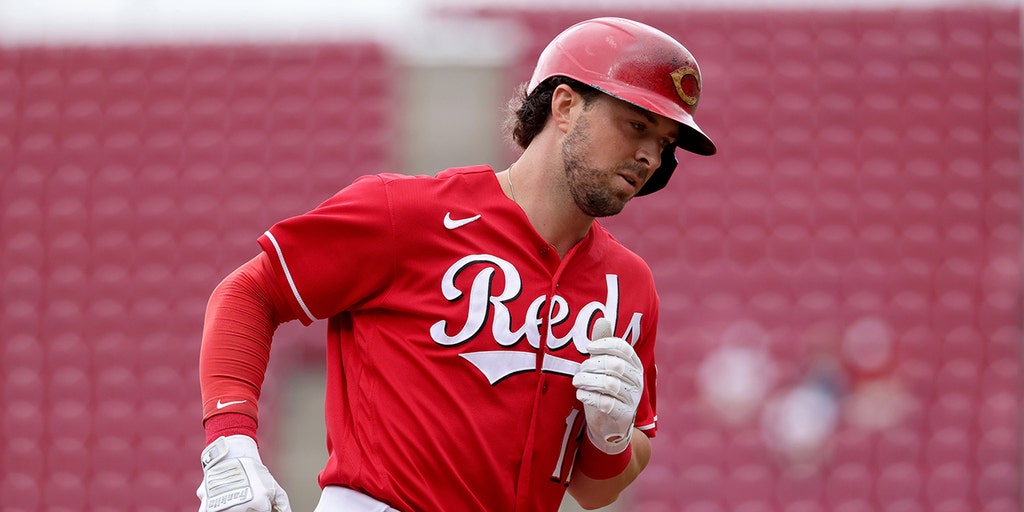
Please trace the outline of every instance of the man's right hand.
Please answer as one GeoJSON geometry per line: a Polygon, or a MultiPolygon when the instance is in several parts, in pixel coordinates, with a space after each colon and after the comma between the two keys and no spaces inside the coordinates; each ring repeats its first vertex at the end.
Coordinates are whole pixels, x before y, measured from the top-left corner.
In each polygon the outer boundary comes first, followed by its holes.
{"type": "Polygon", "coordinates": [[[201,458],[204,477],[197,490],[197,495],[201,501],[199,512],[291,512],[287,495],[262,463],[255,440],[245,435],[234,435],[226,437],[220,437],[211,443],[203,450],[201,458]]]}

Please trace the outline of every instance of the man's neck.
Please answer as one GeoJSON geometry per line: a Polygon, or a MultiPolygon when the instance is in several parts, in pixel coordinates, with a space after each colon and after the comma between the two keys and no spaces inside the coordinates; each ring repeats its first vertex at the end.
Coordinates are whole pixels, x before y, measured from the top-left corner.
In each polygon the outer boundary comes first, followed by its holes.
{"type": "Polygon", "coordinates": [[[563,183],[557,180],[554,175],[558,169],[536,165],[524,156],[506,170],[499,174],[499,181],[507,196],[512,199],[523,209],[535,230],[563,257],[581,240],[586,237],[595,219],[582,213],[576,206],[563,183]]]}

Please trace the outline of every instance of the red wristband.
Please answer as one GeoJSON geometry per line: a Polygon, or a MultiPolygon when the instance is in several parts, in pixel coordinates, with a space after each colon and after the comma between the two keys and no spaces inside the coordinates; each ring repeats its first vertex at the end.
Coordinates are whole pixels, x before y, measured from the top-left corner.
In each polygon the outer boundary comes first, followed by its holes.
{"type": "Polygon", "coordinates": [[[629,464],[632,458],[632,447],[630,443],[623,452],[613,455],[608,454],[595,447],[587,435],[583,435],[584,439],[581,445],[576,462],[578,469],[587,477],[597,480],[604,480],[617,476],[623,472],[629,464]]]}
{"type": "Polygon", "coordinates": [[[258,443],[258,440],[256,436],[257,424],[256,420],[249,416],[244,414],[232,413],[225,413],[209,417],[204,423],[207,445],[220,437],[240,434],[248,436],[258,443]]]}

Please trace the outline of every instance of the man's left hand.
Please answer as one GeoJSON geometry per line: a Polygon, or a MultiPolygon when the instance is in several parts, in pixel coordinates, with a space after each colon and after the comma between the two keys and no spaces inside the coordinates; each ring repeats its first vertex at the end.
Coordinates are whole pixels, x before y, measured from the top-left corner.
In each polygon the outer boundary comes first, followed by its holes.
{"type": "Polygon", "coordinates": [[[588,436],[597,448],[608,454],[619,454],[629,446],[636,412],[642,394],[644,382],[642,363],[631,345],[622,338],[614,337],[610,321],[601,317],[595,323],[592,340],[588,345],[590,357],[582,363],[580,369],[573,379],[573,384],[577,389],[577,399],[583,403],[587,424],[588,436]]]}

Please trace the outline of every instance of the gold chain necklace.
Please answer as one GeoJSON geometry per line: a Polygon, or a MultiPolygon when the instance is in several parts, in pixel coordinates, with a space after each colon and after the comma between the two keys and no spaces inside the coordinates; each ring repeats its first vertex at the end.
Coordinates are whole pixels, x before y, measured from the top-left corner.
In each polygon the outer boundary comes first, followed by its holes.
{"type": "Polygon", "coordinates": [[[507,181],[509,186],[511,197],[514,202],[518,204],[514,190],[513,184],[511,179],[511,175],[513,166],[510,166],[506,173],[507,181]]]}

